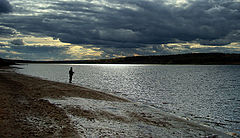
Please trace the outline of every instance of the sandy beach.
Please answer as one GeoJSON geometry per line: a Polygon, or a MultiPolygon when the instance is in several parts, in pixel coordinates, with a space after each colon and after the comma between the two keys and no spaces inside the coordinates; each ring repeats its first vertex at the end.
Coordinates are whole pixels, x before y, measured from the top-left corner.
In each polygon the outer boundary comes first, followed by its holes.
{"type": "Polygon", "coordinates": [[[97,91],[69,84],[55,82],[44,80],[34,77],[27,76],[15,73],[13,69],[5,68],[0,68],[0,98],[1,102],[0,107],[0,137],[83,137],[213,137],[226,138],[231,136],[208,127],[168,113],[166,113],[158,109],[139,103],[135,103],[123,98],[97,91]]]}

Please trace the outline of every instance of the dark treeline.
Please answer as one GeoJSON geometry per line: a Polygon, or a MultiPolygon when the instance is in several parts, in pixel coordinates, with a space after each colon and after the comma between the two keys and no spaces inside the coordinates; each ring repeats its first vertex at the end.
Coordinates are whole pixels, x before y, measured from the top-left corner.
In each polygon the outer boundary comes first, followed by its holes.
{"type": "Polygon", "coordinates": [[[84,64],[195,64],[212,65],[217,64],[222,65],[231,64],[240,65],[240,54],[234,54],[214,53],[190,53],[192,54],[187,54],[169,55],[149,56],[140,56],[132,57],[118,58],[110,59],[90,60],[84,60],[64,61],[34,61],[20,60],[16,60],[17,63],[63,63],[84,64]]]}
{"type": "Polygon", "coordinates": [[[239,64],[240,66],[240,54],[233,54],[213,53],[190,53],[192,54],[187,54],[169,55],[149,56],[145,56],[129,57],[123,58],[109,59],[105,59],[97,61],[95,62],[104,63],[111,63],[122,64],[126,63],[133,64],[202,64],[206,65],[211,64],[224,64],[222,65],[231,64],[239,64]]]}
{"type": "Polygon", "coordinates": [[[0,57],[0,66],[7,66],[15,64],[15,61],[14,60],[10,60],[2,59],[0,57]]]}

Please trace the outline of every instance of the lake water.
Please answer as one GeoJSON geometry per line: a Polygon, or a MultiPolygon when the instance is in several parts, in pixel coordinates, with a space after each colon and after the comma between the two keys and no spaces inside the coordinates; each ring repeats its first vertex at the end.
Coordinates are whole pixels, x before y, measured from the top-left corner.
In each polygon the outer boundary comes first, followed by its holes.
{"type": "Polygon", "coordinates": [[[68,64],[30,64],[26,65],[22,65],[23,69],[18,70],[19,73],[40,77],[44,79],[68,83],[68,72],[70,67],[72,67],[75,73],[73,77],[73,84],[90,88],[113,94],[127,98],[137,102],[140,102],[154,106],[160,109],[192,120],[215,128],[222,131],[229,132],[234,132],[240,134],[240,66],[224,65],[226,66],[218,65],[145,65],[123,64],[76,64],[72,65],[68,64]]]}

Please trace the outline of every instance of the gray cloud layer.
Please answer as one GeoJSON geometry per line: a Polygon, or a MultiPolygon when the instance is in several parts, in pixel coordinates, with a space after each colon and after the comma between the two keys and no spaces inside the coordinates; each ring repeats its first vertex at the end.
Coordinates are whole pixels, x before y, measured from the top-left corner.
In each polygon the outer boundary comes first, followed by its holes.
{"type": "MultiPolygon", "coordinates": [[[[25,34],[48,36],[58,38],[63,42],[68,42],[74,44],[92,44],[96,47],[100,47],[108,51],[107,47],[122,49],[145,47],[149,45],[156,45],[174,42],[195,42],[207,45],[225,45],[234,42],[239,42],[240,38],[240,1],[236,0],[188,0],[186,4],[177,5],[166,0],[79,0],[71,0],[67,1],[59,0],[45,1],[31,0],[32,4],[27,4],[29,1],[12,0],[11,3],[14,8],[15,15],[6,15],[0,20],[0,24],[6,27],[0,30],[0,35],[8,32],[7,27],[15,29],[25,34]]],[[[6,0],[0,0],[0,4],[6,9],[1,12],[9,12],[12,8],[6,0]]]]}
{"type": "MultiPolygon", "coordinates": [[[[51,36],[59,38],[65,42],[70,42],[76,44],[95,44],[100,46],[131,47],[138,47],[147,44],[155,44],[182,41],[198,41],[203,44],[220,45],[224,45],[237,40],[232,40],[227,37],[230,34],[239,36],[239,32],[235,32],[235,30],[240,30],[239,21],[240,23],[240,3],[233,0],[210,0],[212,1],[203,0],[189,1],[188,6],[182,7],[177,7],[173,5],[166,5],[163,0],[155,0],[151,1],[141,0],[120,0],[108,0],[99,2],[95,1],[56,1],[48,7],[41,7],[36,10],[47,10],[51,9],[49,12],[43,13],[38,16],[11,16],[3,21],[11,23],[13,27],[25,33],[37,33],[51,36]]],[[[24,12],[33,12],[27,10],[24,12]]]]}
{"type": "Polygon", "coordinates": [[[6,0],[0,0],[0,15],[2,13],[6,13],[11,12],[12,8],[8,1],[6,0]]]}

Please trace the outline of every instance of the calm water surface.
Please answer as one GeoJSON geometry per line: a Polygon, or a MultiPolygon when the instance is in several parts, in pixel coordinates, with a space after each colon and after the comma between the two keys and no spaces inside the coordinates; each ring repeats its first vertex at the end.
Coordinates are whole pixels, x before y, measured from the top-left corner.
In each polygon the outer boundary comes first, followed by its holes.
{"type": "Polygon", "coordinates": [[[73,67],[74,72],[73,81],[74,84],[106,92],[129,98],[134,101],[145,103],[180,116],[189,118],[195,121],[199,121],[203,124],[208,125],[222,131],[229,132],[235,132],[240,134],[240,66],[202,65],[143,65],[121,64],[116,65],[84,64],[73,65],[67,64],[56,64],[52,65],[46,64],[30,64],[21,66],[23,69],[17,71],[24,74],[25,74],[39,77],[50,80],[68,83],[68,72],[70,67],[73,67]]]}

